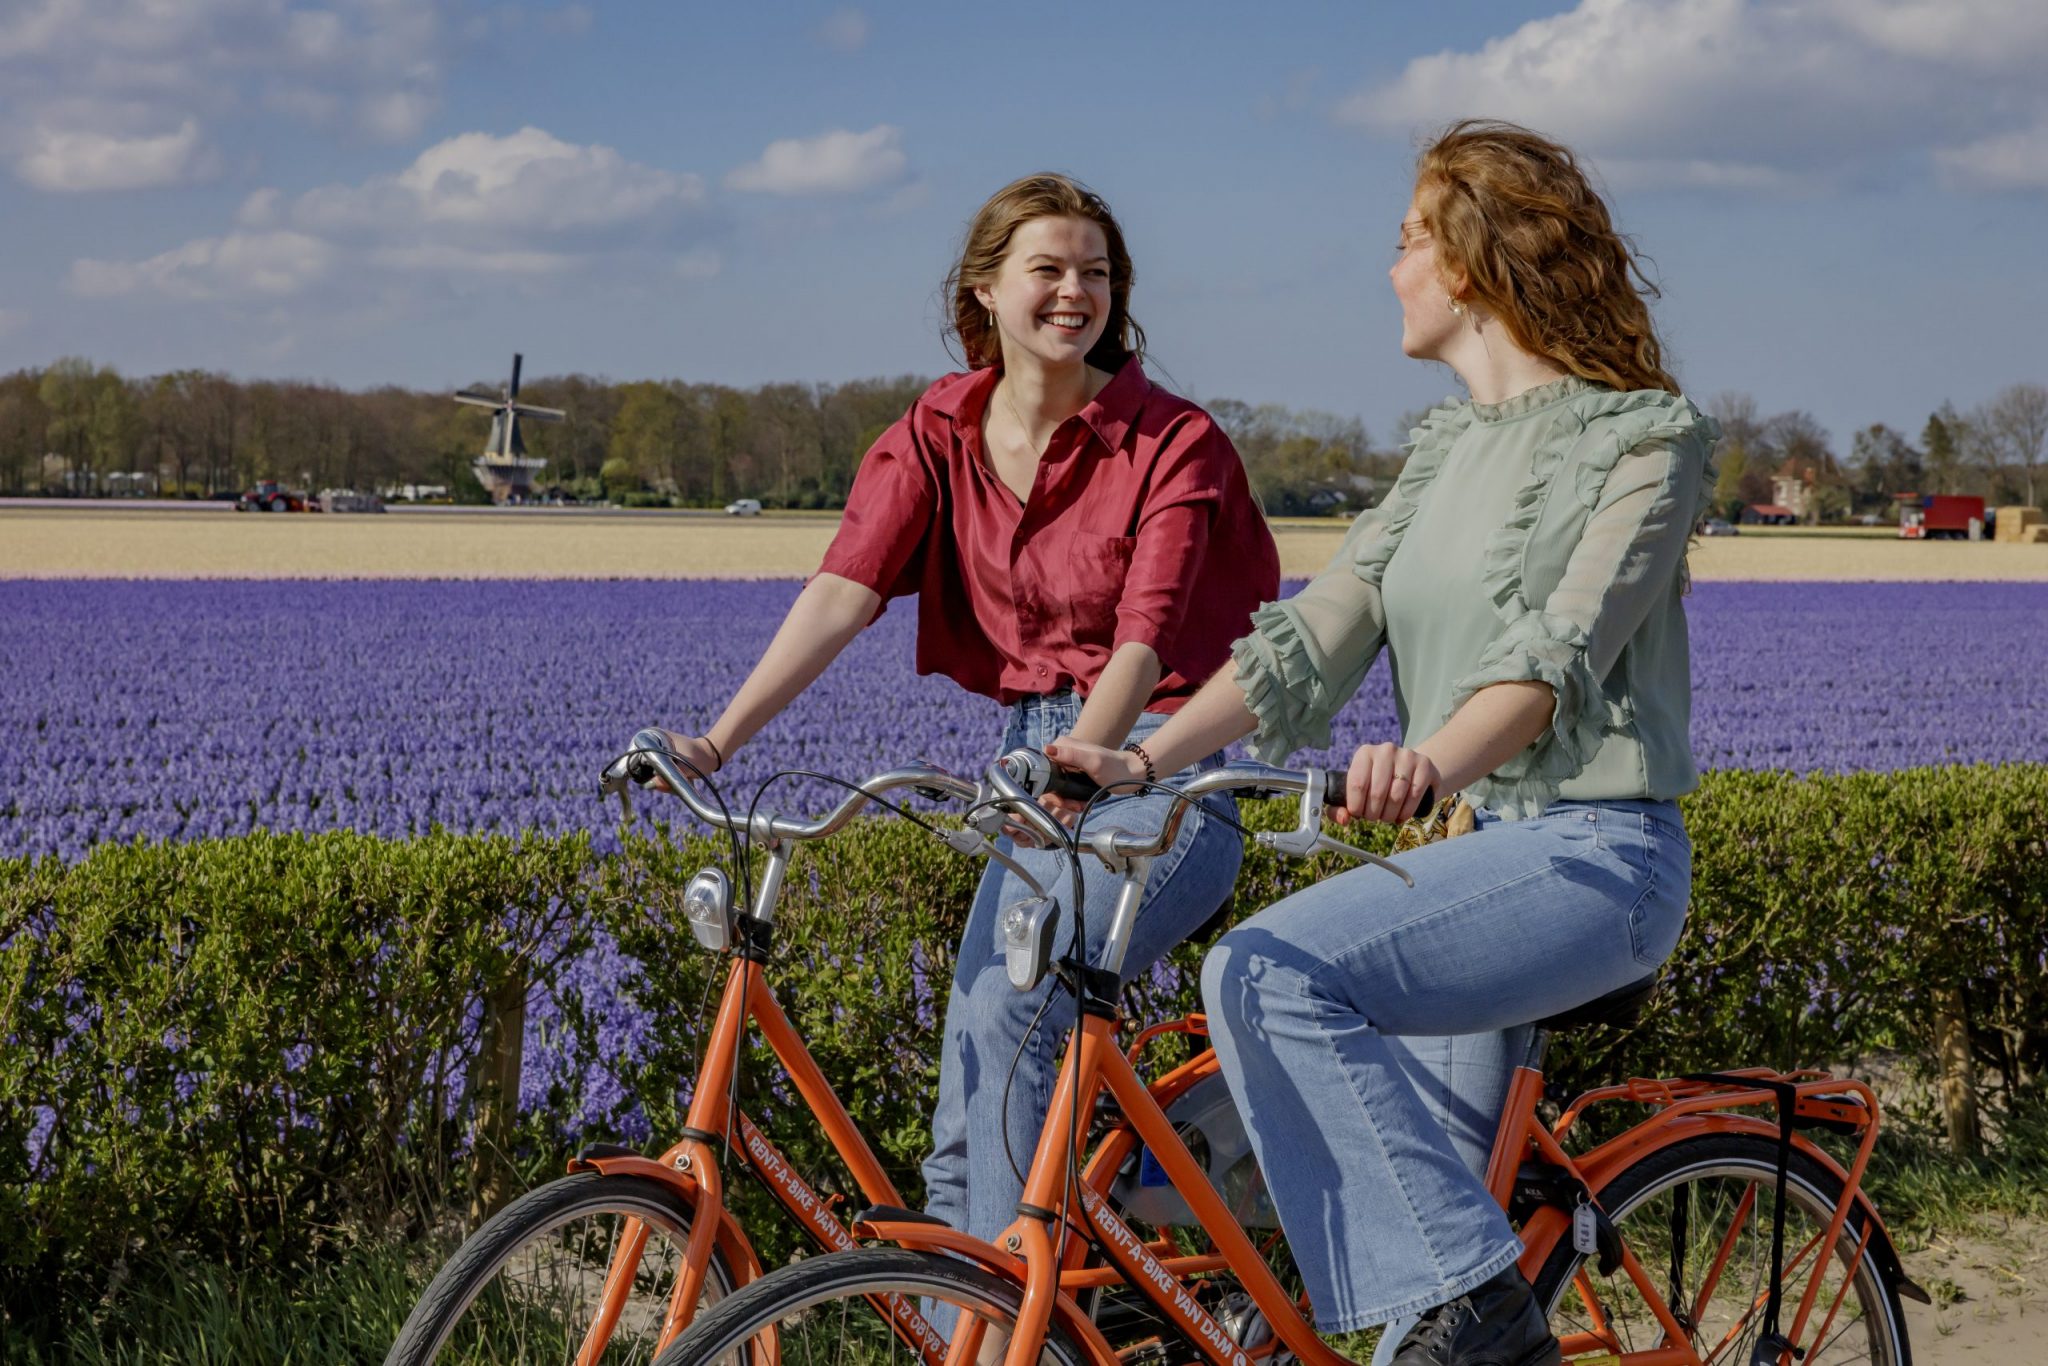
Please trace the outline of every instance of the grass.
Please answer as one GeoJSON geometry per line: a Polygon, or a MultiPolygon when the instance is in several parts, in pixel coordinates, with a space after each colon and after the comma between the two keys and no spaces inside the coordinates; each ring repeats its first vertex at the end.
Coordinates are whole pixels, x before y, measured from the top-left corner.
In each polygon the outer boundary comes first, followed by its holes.
{"type": "Polygon", "coordinates": [[[288,1282],[186,1258],[172,1259],[135,1274],[106,1304],[81,1307],[57,1341],[33,1341],[0,1322],[0,1360],[28,1366],[240,1366],[250,1363],[299,1366],[381,1362],[411,1308],[422,1274],[405,1245],[388,1244],[359,1246],[333,1262],[308,1269],[288,1282]]]}

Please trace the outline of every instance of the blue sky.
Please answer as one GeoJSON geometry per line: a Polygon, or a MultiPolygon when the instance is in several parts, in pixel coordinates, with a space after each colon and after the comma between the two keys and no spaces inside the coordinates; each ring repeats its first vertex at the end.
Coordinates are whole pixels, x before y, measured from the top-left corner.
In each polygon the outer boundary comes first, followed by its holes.
{"type": "Polygon", "coordinates": [[[1419,134],[1462,113],[1518,118],[1584,150],[1666,289],[1658,313],[1689,391],[1748,391],[1765,411],[1809,408],[1847,449],[1854,428],[1881,420],[1914,432],[1944,398],[1966,409],[2014,381],[2047,382],[2048,5],[2035,0],[1581,0],[1581,4],[1035,4],[1024,7],[479,3],[463,0],[0,0],[0,368],[80,354],[136,374],[194,365],[238,374],[436,388],[497,376],[516,347],[530,370],[755,383],[943,371],[936,288],[966,218],[990,190],[1025,170],[1062,168],[1101,189],[1126,225],[1140,277],[1133,310],[1151,334],[1156,373],[1184,392],[1355,413],[1385,442],[1400,415],[1453,389],[1449,373],[1399,356],[1397,311],[1384,281],[1419,134]]]}

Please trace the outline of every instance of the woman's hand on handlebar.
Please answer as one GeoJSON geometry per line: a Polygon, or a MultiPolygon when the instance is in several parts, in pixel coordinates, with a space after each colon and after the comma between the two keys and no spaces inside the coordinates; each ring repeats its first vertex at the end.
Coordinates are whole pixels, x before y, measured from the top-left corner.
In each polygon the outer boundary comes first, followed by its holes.
{"type": "Polygon", "coordinates": [[[1333,818],[1340,826],[1356,820],[1396,824],[1418,813],[1415,809],[1426,791],[1443,789],[1442,776],[1433,760],[1419,751],[1386,742],[1360,747],[1354,754],[1347,774],[1345,807],[1333,809],[1333,818]]]}
{"type": "MultiPolygon", "coordinates": [[[[662,730],[671,752],[706,776],[714,774],[721,766],[715,750],[703,737],[671,731],[662,730]]],[[[657,777],[649,785],[656,790],[666,792],[671,791],[665,780],[657,777]]]]}
{"type": "MultiPolygon", "coordinates": [[[[1061,767],[1083,773],[1100,786],[1144,782],[1144,764],[1132,753],[1076,740],[1069,736],[1062,736],[1044,747],[1045,756],[1061,767]]],[[[1040,805],[1064,824],[1071,826],[1086,806],[1084,802],[1048,793],[1039,799],[1040,805]]],[[[1119,790],[1126,793],[1138,791],[1134,786],[1119,790]]]]}

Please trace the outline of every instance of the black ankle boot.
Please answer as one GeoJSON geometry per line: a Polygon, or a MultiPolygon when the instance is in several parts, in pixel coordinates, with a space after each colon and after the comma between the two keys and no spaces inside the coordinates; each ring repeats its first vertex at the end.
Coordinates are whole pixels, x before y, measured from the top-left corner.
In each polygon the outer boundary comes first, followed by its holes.
{"type": "Polygon", "coordinates": [[[1402,1340],[1391,1366],[1560,1366],[1560,1349],[1535,1301],[1529,1285],[1515,1266],[1511,1266],[1462,1296],[1427,1311],[1402,1340]]]}

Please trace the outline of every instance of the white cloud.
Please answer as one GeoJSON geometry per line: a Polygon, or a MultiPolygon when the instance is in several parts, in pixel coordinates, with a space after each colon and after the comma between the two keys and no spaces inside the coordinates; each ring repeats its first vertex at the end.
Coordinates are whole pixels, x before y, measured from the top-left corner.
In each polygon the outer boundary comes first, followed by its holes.
{"type": "Polygon", "coordinates": [[[736,190],[786,195],[856,193],[901,180],[907,171],[907,159],[901,147],[901,129],[885,123],[860,134],[838,129],[813,138],[777,140],[769,145],[758,160],[731,171],[724,182],[736,190]]]}
{"type": "Polygon", "coordinates": [[[1393,80],[1355,91],[1335,108],[1338,121],[1406,135],[1471,115],[1509,118],[1559,137],[1589,154],[1615,182],[1790,190],[1896,164],[1899,154],[1965,164],[1978,144],[2001,139],[2048,113],[2048,90],[2036,73],[2048,56],[2048,5],[2002,0],[1583,0],[1569,12],[1528,22],[1472,51],[1444,51],[1415,59],[1393,80]]]}
{"type": "Polygon", "coordinates": [[[128,137],[95,131],[38,126],[29,133],[15,166],[21,179],[38,189],[61,192],[128,190],[185,184],[210,177],[218,171],[218,158],[202,145],[199,122],[188,117],[174,132],[128,137]]]}
{"type": "Polygon", "coordinates": [[[1973,188],[2039,190],[2048,189],[2048,119],[2029,128],[2016,130],[1937,152],[1937,163],[1952,182],[1973,188]]]}
{"type": "Polygon", "coordinates": [[[407,141],[417,137],[438,106],[438,99],[431,94],[412,90],[394,90],[372,93],[358,101],[358,122],[363,129],[377,139],[387,142],[407,141]]]}
{"type": "Polygon", "coordinates": [[[419,226],[448,225],[472,229],[465,240],[525,240],[557,234],[621,229],[665,220],[700,203],[705,195],[701,178],[628,161],[611,147],[567,143],[540,129],[528,127],[503,137],[481,132],[464,133],[426,148],[404,171],[354,186],[328,186],[301,194],[292,207],[293,222],[309,230],[347,233],[404,234],[419,226]]]}
{"type": "Polygon", "coordinates": [[[858,8],[848,6],[836,10],[824,19],[813,31],[813,37],[821,44],[836,51],[848,53],[857,51],[864,47],[870,37],[871,25],[867,15],[858,8]]]}
{"type": "Polygon", "coordinates": [[[262,188],[248,195],[236,212],[235,221],[239,226],[260,228],[273,226],[278,220],[281,192],[274,188],[262,188]]]}
{"type": "Polygon", "coordinates": [[[421,245],[381,248],[372,252],[369,258],[374,265],[402,271],[437,273],[451,272],[526,275],[550,274],[568,269],[578,264],[578,258],[562,253],[526,250],[473,251],[450,245],[421,245]]]}
{"type": "Polygon", "coordinates": [[[396,174],[314,189],[288,201],[275,187],[249,194],[235,214],[236,229],[139,261],[82,260],[74,263],[70,284],[79,295],[103,297],[151,292],[192,299],[295,295],[327,282],[364,276],[481,275],[536,278],[572,272],[624,251],[677,260],[680,273],[715,274],[717,256],[695,254],[690,238],[701,235],[694,213],[705,195],[700,177],[630,162],[608,146],[570,144],[536,127],[506,136],[470,132],[432,145],[396,174]]]}
{"type": "MultiPolygon", "coordinates": [[[[124,187],[185,183],[211,168],[202,150],[177,143],[187,124],[217,127],[258,107],[374,142],[414,141],[439,109],[448,67],[459,57],[524,22],[515,6],[480,7],[467,0],[330,0],[317,6],[301,0],[8,0],[0,5],[0,150],[30,184],[68,188],[85,176],[66,169],[101,139],[100,162],[141,161],[144,171],[99,175],[124,187]],[[52,151],[51,140],[77,144],[52,151]],[[180,150],[192,159],[177,167],[180,150]]],[[[540,11],[538,22],[551,33],[572,35],[589,28],[589,8],[574,4],[540,11]]]]}
{"type": "Polygon", "coordinates": [[[198,239],[138,263],[85,259],[74,262],[69,283],[75,292],[90,298],[155,293],[188,300],[282,297],[298,293],[327,274],[334,267],[336,254],[333,246],[310,235],[287,231],[234,233],[198,239]]]}

